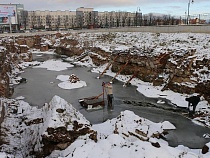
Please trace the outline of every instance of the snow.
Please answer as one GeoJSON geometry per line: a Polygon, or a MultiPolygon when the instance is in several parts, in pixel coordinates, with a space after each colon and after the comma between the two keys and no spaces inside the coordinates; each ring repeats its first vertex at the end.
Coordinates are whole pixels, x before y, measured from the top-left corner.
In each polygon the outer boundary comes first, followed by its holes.
{"type": "Polygon", "coordinates": [[[78,61],[74,62],[74,64],[88,67],[95,67],[95,65],[93,63],[92,59],[88,56],[87,56],[80,61],[78,61]]]}
{"type": "Polygon", "coordinates": [[[118,117],[100,124],[93,125],[92,127],[97,133],[98,140],[97,143],[91,140],[79,138],[63,151],[54,151],[48,158],[54,157],[58,156],[60,158],[64,157],[71,158],[95,158],[100,156],[102,158],[113,157],[119,157],[126,158],[130,157],[135,158],[144,157],[151,158],[155,157],[164,158],[174,157],[197,158],[203,155],[203,158],[207,158],[210,154],[208,153],[205,155],[200,154],[201,150],[195,149],[194,150],[183,146],[179,146],[175,148],[168,146],[167,142],[160,139],[154,138],[152,137],[153,133],[157,133],[163,131],[163,129],[171,130],[176,127],[167,121],[160,123],[154,123],[146,119],[140,117],[136,115],[130,111],[123,111],[118,117]],[[149,138],[148,141],[143,141],[134,135],[129,134],[135,132],[136,129],[144,131],[149,138]],[[156,143],[161,144],[159,148],[153,146],[152,143],[156,143]],[[117,128],[118,134],[113,133],[117,128]],[[139,122],[136,120],[141,120],[139,122]],[[148,133],[145,132],[148,130],[148,133]]]}
{"type": "Polygon", "coordinates": [[[14,99],[19,100],[24,100],[26,98],[22,96],[18,96],[20,97],[17,97],[14,99]]]}
{"type": "MultiPolygon", "coordinates": [[[[90,124],[90,122],[86,120],[86,119],[81,113],[77,112],[75,108],[70,104],[63,99],[58,96],[54,96],[50,102],[48,107],[47,103],[44,108],[45,109],[44,120],[44,130],[45,132],[48,127],[58,128],[56,127],[64,127],[66,126],[66,122],[72,123],[75,119],[76,121],[77,119],[78,123],[86,124],[90,124]],[[60,114],[61,113],[56,112],[56,109],[63,109],[64,111],[64,112],[60,114]]],[[[70,125],[69,127],[68,125],[68,130],[72,130],[70,125]]]]}
{"type": "MultiPolygon", "coordinates": [[[[210,158],[210,151],[206,154],[202,154],[200,149],[190,149],[181,145],[174,148],[169,146],[166,141],[153,137],[153,134],[158,134],[166,130],[177,130],[174,125],[167,121],[156,123],[141,117],[137,116],[134,112],[126,110],[121,112],[119,116],[100,124],[96,124],[91,127],[97,132],[98,143],[87,138],[79,137],[67,148],[61,151],[56,150],[48,157],[85,158],[95,158],[100,156],[102,158],[113,157],[129,158],[127,157],[150,158],[156,157],[165,158],[173,157],[194,158],[200,157],[205,158],[210,158]],[[160,143],[159,148],[153,146],[152,143],[160,143]],[[135,133],[139,130],[143,135],[135,133]],[[130,133],[132,133],[138,135],[138,138],[130,133]],[[114,133],[115,129],[118,131],[114,133]]],[[[81,123],[90,125],[89,121],[70,104],[58,96],[54,96],[49,104],[45,104],[42,109],[37,109],[36,107],[32,107],[27,103],[23,101],[24,97],[20,96],[13,100],[0,99],[11,105],[7,107],[7,116],[1,126],[6,127],[12,131],[7,137],[11,146],[5,144],[2,149],[12,151],[16,146],[22,152],[28,152],[29,146],[24,146],[40,139],[41,135],[46,133],[47,127],[56,127],[65,126],[67,122],[72,123],[75,119],[81,123]],[[24,117],[28,121],[41,117],[45,120],[39,125],[33,125],[29,128],[25,124],[21,124],[24,117]],[[65,116],[56,112],[56,108],[64,110],[65,116]],[[17,109],[17,114],[12,113],[13,103],[17,109]],[[18,133],[21,140],[13,135],[18,133]],[[23,133],[19,132],[24,129],[23,133]],[[30,131],[34,131],[32,135],[30,131]]],[[[176,56],[182,56],[190,48],[197,49],[196,54],[188,58],[196,58],[196,60],[205,58],[210,59],[209,51],[210,47],[208,43],[203,47],[205,41],[209,41],[210,35],[186,33],[182,34],[162,34],[158,37],[150,33],[114,33],[109,35],[117,38],[112,38],[112,42],[108,41],[101,42],[100,40],[95,41],[95,45],[105,51],[118,50],[126,50],[134,46],[141,48],[145,48],[154,46],[154,54],[158,55],[167,48],[168,49],[176,50],[176,56]],[[177,43],[173,40],[179,40],[183,43],[177,43]],[[193,36],[197,40],[192,40],[193,36]],[[133,40],[127,40],[131,38],[133,40]]],[[[130,83],[136,86],[138,91],[147,97],[156,98],[165,98],[171,101],[174,106],[187,107],[186,97],[190,97],[186,94],[180,94],[169,90],[161,91],[162,86],[154,86],[150,83],[134,78],[130,83]]],[[[19,64],[21,68],[25,68],[31,65],[35,68],[45,68],[52,71],[61,71],[74,66],[59,60],[48,60],[42,63],[36,62],[19,64]]],[[[69,75],[59,75],[56,79],[63,81],[57,85],[64,89],[72,89],[87,86],[85,81],[79,81],[74,84],[69,82],[69,75]]],[[[107,64],[97,67],[93,63],[90,57],[88,56],[83,59],[85,60],[74,62],[79,65],[93,67],[92,72],[98,73],[103,71],[107,64]]],[[[209,71],[205,66],[204,68],[193,72],[198,75],[194,80],[202,82],[210,80],[209,71]],[[206,70],[206,73],[201,73],[206,70]]],[[[202,97],[195,111],[202,110],[210,111],[209,104],[202,97]]],[[[84,38],[93,39],[102,34],[99,33],[95,34],[81,33],[79,38],[84,38]]],[[[130,76],[118,75],[116,79],[126,83],[130,76]]],[[[115,74],[109,68],[105,74],[113,77],[115,74]]],[[[35,146],[37,150],[42,147],[39,140],[35,146]]],[[[1,152],[0,157],[14,157],[1,152]]],[[[176,58],[170,58],[171,62],[178,65],[176,58]]],[[[68,130],[72,130],[73,127],[70,123],[67,127],[68,130]]],[[[209,139],[209,134],[207,133],[202,136],[209,139]]],[[[57,38],[55,46],[59,45],[60,41],[57,38]]],[[[39,50],[35,50],[31,53],[41,53],[39,50]]],[[[53,50],[45,53],[54,54],[53,50]]],[[[161,99],[157,103],[164,103],[161,99]]],[[[208,115],[204,121],[208,122],[208,115]]],[[[210,148],[210,143],[205,144],[210,148]]],[[[47,40],[45,43],[51,44],[47,40]]],[[[5,48],[0,47],[0,51],[5,48]]]]}
{"type": "Polygon", "coordinates": [[[70,76],[68,75],[59,75],[55,78],[57,79],[64,82],[64,81],[68,81],[70,76]]]}
{"type": "MultiPolygon", "coordinates": [[[[188,102],[184,101],[186,100],[184,99],[190,95],[177,93],[170,90],[161,91],[161,88],[162,90],[163,86],[153,86],[151,83],[142,81],[137,78],[133,78],[130,83],[135,86],[137,86],[137,91],[138,91],[142,94],[147,97],[154,98],[165,98],[171,101],[172,104],[179,107],[186,107],[188,106],[188,102]]],[[[115,78],[121,81],[126,83],[126,82],[130,77],[130,75],[119,75],[115,78]]],[[[103,71],[107,65],[107,64],[102,65],[102,66],[95,68],[92,69],[92,72],[99,73],[103,72],[103,71]]],[[[201,107],[206,107],[209,105],[207,101],[203,100],[198,104],[198,105],[196,109],[198,109],[201,107]]],[[[107,70],[105,74],[109,76],[115,76],[116,73],[114,73],[109,70],[107,70]]],[[[196,95],[198,94],[194,94],[192,95],[196,95]]]]}
{"type": "Polygon", "coordinates": [[[123,136],[124,135],[129,135],[130,132],[135,133],[135,130],[139,129],[138,130],[145,134],[142,138],[146,140],[149,138],[152,138],[153,134],[162,133],[164,129],[176,129],[175,126],[168,122],[158,123],[154,123],[144,118],[142,118],[134,114],[134,112],[129,111],[125,110],[127,111],[121,112],[121,114],[117,118],[110,120],[107,121],[98,125],[93,125],[93,129],[97,130],[99,138],[102,137],[107,137],[111,134],[112,134],[115,129],[117,129],[118,133],[119,134],[123,136]]]}
{"type": "Polygon", "coordinates": [[[72,83],[69,81],[69,77],[71,76],[67,75],[58,75],[56,79],[60,79],[59,80],[64,82],[59,83],[58,86],[63,89],[71,89],[80,88],[88,85],[86,83],[85,81],[80,81],[82,80],[75,82],[77,83],[72,83]]]}
{"type": "Polygon", "coordinates": [[[74,67],[74,66],[68,63],[63,62],[60,60],[48,60],[44,62],[39,65],[40,66],[36,66],[33,68],[46,68],[47,70],[54,71],[60,71],[65,70],[69,67],[74,67]]]}
{"type": "Polygon", "coordinates": [[[33,49],[32,52],[34,54],[39,54],[37,55],[46,54],[55,54],[54,50],[52,49],[47,50],[49,51],[41,52],[41,51],[37,49],[33,49]]]}
{"type": "Polygon", "coordinates": [[[0,158],[12,158],[14,157],[3,152],[0,152],[0,158]]]}
{"type": "MultiPolygon", "coordinates": [[[[199,157],[208,158],[210,155],[209,151],[206,155],[201,154],[201,149],[190,149],[183,146],[179,146],[175,148],[168,146],[168,143],[161,139],[157,139],[152,135],[163,132],[163,130],[176,130],[174,125],[167,121],[156,123],[136,115],[131,111],[126,110],[121,112],[121,114],[117,117],[100,124],[96,124],[92,126],[93,130],[97,131],[98,142],[95,142],[87,137],[89,136],[83,136],[78,138],[69,146],[64,150],[54,150],[48,158],[56,157],[63,158],[61,157],[72,158],[95,158],[99,156],[103,158],[112,157],[121,157],[125,158],[130,157],[134,158],[145,157],[158,157],[162,158],[175,157],[198,158],[199,157]],[[161,147],[154,147],[151,143],[158,143],[161,147]],[[118,134],[113,133],[115,130],[118,134]],[[139,133],[135,131],[142,131],[139,133]]],[[[91,126],[89,121],[70,104],[58,96],[54,96],[49,104],[45,104],[42,109],[33,108],[27,103],[21,100],[16,102],[13,100],[6,100],[12,103],[10,107],[12,109],[12,104],[18,104],[19,111],[23,111],[23,113],[11,114],[7,115],[6,119],[3,125],[4,129],[6,127],[11,129],[11,134],[7,139],[9,138],[11,147],[15,146],[19,149],[17,142],[21,142],[22,144],[19,152],[23,154],[15,157],[20,158],[28,151],[30,146],[23,146],[29,143],[36,143],[35,149],[38,150],[42,145],[40,143],[42,134],[47,135],[46,131],[48,127],[56,128],[57,127],[67,127],[68,130],[72,130],[73,126],[70,124],[76,120],[80,123],[91,126]],[[25,119],[24,122],[28,122],[37,118],[43,118],[43,123],[31,125],[29,127],[23,124],[19,125],[22,119],[17,120],[17,118],[21,118],[22,115],[25,119]],[[22,130],[25,132],[20,133],[21,141],[12,133],[18,133],[22,130]],[[56,109],[62,109],[64,113],[58,113],[56,109]],[[30,135],[32,131],[34,134],[30,135]]],[[[9,150],[8,146],[5,143],[4,150],[9,150]]],[[[0,154],[4,156],[4,152],[0,154]]]]}

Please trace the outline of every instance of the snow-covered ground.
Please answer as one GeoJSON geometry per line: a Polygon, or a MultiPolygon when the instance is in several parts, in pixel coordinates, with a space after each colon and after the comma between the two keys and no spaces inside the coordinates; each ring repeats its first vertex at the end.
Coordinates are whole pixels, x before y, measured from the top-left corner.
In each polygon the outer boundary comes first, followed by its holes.
{"type": "MultiPolygon", "coordinates": [[[[39,148],[43,146],[40,142],[43,135],[49,136],[47,130],[48,127],[53,128],[65,127],[69,130],[73,130],[73,122],[77,121],[81,124],[88,126],[93,130],[97,132],[97,142],[90,139],[88,135],[80,136],[69,146],[64,150],[54,150],[47,158],[52,158],[56,157],[63,158],[93,158],[100,157],[105,158],[112,157],[110,158],[119,157],[126,158],[130,157],[135,158],[144,157],[151,158],[155,157],[160,158],[180,157],[187,158],[210,158],[210,152],[203,154],[201,153],[201,149],[190,149],[181,145],[177,147],[170,147],[167,142],[161,139],[158,139],[158,135],[168,130],[176,130],[174,125],[167,121],[155,123],[144,118],[137,116],[134,112],[126,110],[121,112],[119,116],[103,123],[94,125],[91,127],[90,122],[70,104],[58,96],[54,96],[50,102],[45,104],[41,110],[31,106],[27,103],[21,100],[16,101],[12,100],[4,99],[4,102],[10,103],[11,106],[8,109],[5,120],[2,126],[5,130],[10,129],[10,133],[6,138],[10,143],[10,145],[5,144],[2,149],[5,151],[11,151],[11,156],[1,152],[0,157],[5,158],[5,155],[12,158],[21,158],[26,156],[31,149],[30,144],[36,143],[34,150],[39,150],[39,148]],[[34,123],[36,119],[43,120],[39,123],[34,123]],[[10,112],[15,109],[17,108],[17,113],[12,113],[10,112]],[[14,153],[14,147],[19,150],[14,153]],[[13,133],[19,133],[18,137],[13,133]],[[59,108],[61,112],[57,112],[59,108]]],[[[210,147],[208,142],[206,146],[210,147]]]]}
{"type": "Polygon", "coordinates": [[[47,70],[56,71],[60,71],[65,70],[69,67],[74,67],[74,66],[68,63],[63,62],[60,60],[46,60],[48,61],[44,61],[43,63],[38,66],[34,67],[35,68],[47,68],[47,70]]]}
{"type": "Polygon", "coordinates": [[[61,81],[63,81],[57,85],[60,86],[58,87],[65,89],[71,89],[80,88],[88,85],[86,83],[85,81],[81,81],[81,80],[74,83],[72,83],[69,81],[69,77],[71,76],[68,75],[60,75],[55,78],[61,81]]]}
{"type": "MultiPolygon", "coordinates": [[[[135,113],[131,111],[122,111],[118,117],[100,124],[90,127],[97,132],[97,143],[87,137],[78,137],[69,147],[62,151],[55,150],[49,157],[50,158],[56,157],[93,158],[99,157],[104,158],[110,157],[112,158],[116,157],[129,158],[142,157],[151,158],[155,157],[164,158],[177,157],[190,158],[210,158],[210,151],[206,154],[202,154],[200,149],[190,149],[181,145],[175,148],[168,146],[168,143],[164,140],[153,137],[154,134],[160,133],[164,130],[176,130],[176,127],[169,122],[165,121],[166,122],[155,123],[135,115],[135,113]],[[136,135],[136,131],[140,131],[140,135],[136,135]],[[154,144],[160,144],[156,148],[154,144]]],[[[18,155],[6,155],[9,157],[22,157],[21,152],[26,152],[30,148],[27,144],[33,143],[41,139],[41,135],[44,134],[47,127],[54,127],[65,126],[65,121],[71,119],[64,116],[61,120],[61,115],[57,114],[55,109],[66,109],[67,112],[76,114],[78,114],[70,118],[74,120],[80,120],[80,123],[88,124],[88,121],[68,103],[58,96],[55,96],[50,103],[45,105],[41,110],[31,106],[27,103],[21,100],[25,98],[20,96],[15,100],[1,99],[5,102],[9,102],[12,106],[8,108],[7,116],[3,125],[12,131],[8,138],[12,146],[7,146],[6,143],[2,150],[8,151],[14,147],[21,148],[18,155]],[[39,125],[33,125],[30,129],[23,124],[20,123],[24,117],[28,121],[43,117],[44,123],[39,125]],[[13,107],[17,108],[17,114],[8,113],[14,110],[13,107]],[[16,133],[20,134],[18,138],[12,133],[16,133]]],[[[160,54],[165,48],[174,49],[183,49],[187,50],[189,47],[197,49],[196,56],[198,58],[210,58],[209,50],[210,46],[208,42],[210,39],[210,35],[196,34],[161,34],[161,36],[154,36],[154,34],[131,33],[127,33],[126,38],[114,38],[118,41],[108,42],[102,42],[96,39],[94,44],[106,51],[119,50],[131,48],[132,46],[149,48],[152,40],[154,48],[154,53],[160,54]],[[174,43],[174,39],[184,41],[184,43],[174,43]],[[128,42],[128,38],[133,39],[129,44],[128,42]],[[159,46],[162,43],[164,47],[159,46]],[[195,40],[191,40],[194,36],[195,40]]],[[[135,78],[131,82],[131,84],[137,86],[138,91],[148,97],[159,98],[165,98],[171,101],[176,106],[183,107],[187,107],[187,103],[185,99],[189,95],[176,93],[172,91],[161,91],[162,87],[157,86],[155,87],[151,84],[135,78]]],[[[42,63],[33,62],[34,68],[45,68],[52,71],[62,71],[74,66],[59,60],[49,60],[42,63]]],[[[68,81],[69,77],[68,75],[61,75],[56,78],[62,81],[58,86],[64,89],[80,88],[84,86],[87,86],[84,80],[73,85],[68,81]]],[[[92,72],[99,73],[103,71],[107,64],[97,67],[94,66],[90,57],[86,57],[83,62],[77,62],[75,63],[85,66],[93,66],[92,72]]],[[[197,106],[196,110],[204,110],[210,113],[209,104],[202,97],[202,101],[197,106]]],[[[85,38],[92,39],[99,37],[92,34],[80,34],[81,40],[85,38]]],[[[116,79],[126,83],[130,76],[118,75],[116,79]]],[[[109,69],[104,75],[114,76],[115,74],[109,69]]],[[[31,64],[23,62],[20,66],[25,68],[31,64]]],[[[210,127],[208,116],[206,116],[206,124],[210,127]]],[[[35,147],[36,150],[42,146],[39,142],[35,147]]],[[[6,153],[0,153],[0,158],[5,157],[6,153]]],[[[116,32],[115,36],[122,37],[122,34],[116,32]]],[[[201,77],[205,80],[209,80],[209,76],[205,77],[201,77]]],[[[40,51],[35,51],[32,53],[41,53],[40,51]]],[[[210,148],[210,143],[205,144],[210,148]]],[[[68,126],[70,131],[71,127],[72,126],[68,126]]],[[[70,115],[65,115],[69,117],[70,115]]]]}

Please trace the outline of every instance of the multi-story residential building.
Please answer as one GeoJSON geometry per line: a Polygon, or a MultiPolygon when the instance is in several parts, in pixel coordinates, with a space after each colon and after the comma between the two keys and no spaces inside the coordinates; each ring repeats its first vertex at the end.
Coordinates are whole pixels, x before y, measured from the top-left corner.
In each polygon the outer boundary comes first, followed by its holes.
{"type": "Polygon", "coordinates": [[[76,10],[76,15],[77,23],[77,27],[83,28],[86,27],[84,28],[89,28],[98,27],[98,11],[94,11],[93,8],[87,8],[81,7],[77,9],[76,10]]]}
{"type": "MultiPolygon", "coordinates": [[[[139,10],[135,12],[119,11],[115,11],[107,12],[109,11],[100,12],[96,11],[92,8],[87,8],[81,7],[76,9],[76,11],[59,11],[61,10],[55,11],[48,11],[50,10],[42,11],[37,10],[35,11],[28,11],[24,10],[24,4],[0,4],[0,30],[6,30],[29,29],[47,29],[52,30],[74,28],[96,28],[101,27],[99,28],[120,27],[131,26],[154,25],[174,25],[183,23],[187,20],[181,17],[179,18],[174,18],[173,16],[167,15],[158,16],[151,13],[149,14],[142,15],[139,7],[139,10]],[[9,22],[4,22],[3,19],[6,18],[10,18],[9,22]],[[9,14],[4,14],[7,12],[9,14]]],[[[191,21],[196,21],[192,23],[205,23],[210,21],[209,14],[199,14],[197,17],[191,16],[192,17],[191,21]]]]}
{"type": "Polygon", "coordinates": [[[95,12],[93,8],[87,8],[81,7],[77,9],[75,10],[77,11],[28,11],[28,12],[26,20],[26,24],[27,28],[40,28],[38,29],[45,28],[49,29],[68,28],[94,28],[103,27],[101,28],[114,27],[135,26],[139,26],[141,25],[142,17],[142,13],[137,12],[133,13],[127,12],[120,12],[122,11],[117,12],[111,11],[113,12],[100,12],[96,11],[95,12]]]}
{"type": "Polygon", "coordinates": [[[115,11],[109,12],[105,11],[107,12],[99,12],[98,16],[99,18],[99,23],[100,27],[106,28],[111,27],[117,27],[134,26],[141,26],[142,24],[142,13],[138,12],[133,13],[124,11],[120,11],[116,12],[115,11]]]}
{"type": "Polygon", "coordinates": [[[28,11],[28,14],[26,20],[26,24],[27,28],[45,29],[53,29],[66,28],[64,29],[75,27],[76,25],[76,12],[74,11],[41,11],[37,10],[39,11],[28,11]]]}

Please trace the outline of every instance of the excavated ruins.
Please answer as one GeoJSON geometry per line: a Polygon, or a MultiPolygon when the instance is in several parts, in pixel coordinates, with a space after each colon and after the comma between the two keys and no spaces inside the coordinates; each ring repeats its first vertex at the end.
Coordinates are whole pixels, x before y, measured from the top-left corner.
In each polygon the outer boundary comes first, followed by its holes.
{"type": "MultiPolygon", "coordinates": [[[[0,43],[0,96],[9,98],[12,95],[13,89],[10,82],[10,78],[15,78],[19,75],[13,70],[17,69],[21,72],[21,68],[18,64],[24,61],[32,61],[32,54],[29,49],[39,49],[43,52],[48,51],[48,49],[54,49],[57,54],[73,57],[77,60],[83,61],[85,56],[89,55],[95,65],[99,66],[109,62],[108,66],[112,65],[111,70],[114,72],[133,76],[129,79],[136,77],[144,81],[153,83],[153,86],[164,85],[162,91],[169,89],[176,92],[189,94],[198,93],[201,95],[210,103],[210,82],[204,81],[206,82],[192,80],[192,78],[197,78],[195,71],[202,69],[202,74],[208,74],[210,69],[210,60],[206,58],[199,59],[192,56],[196,51],[196,49],[182,50],[173,50],[167,49],[159,55],[153,55],[153,47],[149,48],[138,48],[134,46],[126,51],[119,51],[107,52],[98,47],[91,41],[83,40],[85,41],[80,41],[75,38],[68,38],[69,34],[62,34],[58,33],[53,35],[31,36],[24,36],[1,38],[0,43]],[[184,83],[188,83],[190,85],[182,84],[184,83]],[[92,52],[94,53],[87,53],[92,52]],[[142,53],[135,53],[140,52],[142,53]],[[193,85],[195,86],[188,86],[193,85]]],[[[34,153],[47,156],[55,149],[63,150],[75,140],[79,135],[91,134],[91,139],[97,141],[95,131],[90,130],[88,125],[81,125],[76,122],[73,122],[73,131],[67,131],[67,129],[63,127],[53,128],[47,128],[47,134],[42,136],[44,146],[42,153],[34,153]],[[77,130],[84,126],[81,131],[77,130]],[[73,133],[74,137],[70,137],[73,133]],[[75,131],[79,131],[76,134],[75,131]]],[[[26,125],[30,126],[43,123],[43,118],[32,120],[28,119],[24,120],[26,125]]],[[[59,115],[63,115],[63,113],[68,113],[63,109],[58,109],[54,108],[59,115]]],[[[111,37],[105,35],[100,38],[108,39],[111,37]]],[[[137,131],[137,135],[143,136],[145,134],[137,131]]],[[[15,114],[12,105],[11,107],[10,107],[15,114]]],[[[159,147],[157,143],[155,147],[159,147]]],[[[115,132],[118,133],[116,128],[115,132]]],[[[19,107],[15,105],[16,108],[19,107]]]]}
{"type": "MultiPolygon", "coordinates": [[[[164,85],[162,91],[169,89],[175,92],[189,94],[198,93],[201,95],[210,103],[210,81],[196,81],[191,79],[198,77],[195,71],[202,69],[201,74],[208,74],[210,67],[210,60],[206,58],[199,59],[192,56],[197,50],[192,48],[187,50],[182,49],[174,50],[167,49],[158,56],[153,55],[154,48],[138,48],[134,46],[126,51],[119,51],[107,52],[98,47],[93,44],[93,41],[79,41],[75,38],[68,38],[69,34],[64,34],[56,33],[58,34],[51,35],[16,37],[7,40],[4,38],[2,39],[0,45],[2,47],[0,55],[0,70],[1,74],[0,91],[0,95],[8,97],[12,94],[11,88],[9,85],[9,78],[6,72],[11,72],[13,67],[18,67],[18,63],[22,61],[32,61],[32,56],[29,49],[36,48],[43,52],[53,48],[57,54],[69,56],[70,57],[77,56],[77,60],[83,59],[86,55],[90,56],[94,64],[98,66],[107,63],[111,63],[108,65],[112,65],[111,70],[114,72],[127,75],[132,75],[132,77],[136,77],[144,81],[153,83],[153,86],[164,85]],[[88,51],[95,53],[85,54],[83,53],[88,51]],[[77,47],[80,43],[83,47],[77,47]],[[176,60],[176,63],[172,62],[176,60]]],[[[100,37],[105,40],[112,38],[107,35],[100,37]]]]}
{"type": "Polygon", "coordinates": [[[210,64],[210,60],[206,58],[200,59],[195,59],[195,57],[192,57],[197,50],[192,48],[187,51],[182,49],[174,51],[169,49],[165,50],[161,54],[157,56],[153,55],[153,48],[146,49],[141,47],[141,49],[134,47],[128,50],[124,51],[115,51],[111,54],[93,45],[93,43],[88,41],[84,41],[84,47],[80,48],[76,47],[79,42],[73,39],[63,38],[60,44],[56,49],[56,53],[63,55],[72,56],[77,56],[86,50],[96,53],[88,55],[92,58],[94,64],[98,66],[108,63],[112,64],[111,70],[116,73],[120,72],[120,74],[127,75],[131,75],[136,77],[146,82],[151,82],[155,86],[164,85],[162,91],[169,89],[175,92],[189,94],[198,93],[203,96],[210,103],[210,81],[206,82],[194,81],[190,78],[195,78],[199,76],[194,72],[200,70],[198,69],[203,69],[201,73],[204,74],[209,74],[210,64]],[[141,55],[137,55],[136,52],[141,52],[141,55]],[[171,58],[176,61],[176,63],[172,62],[171,58]],[[67,45],[71,45],[71,47],[66,47],[67,45]],[[167,76],[166,80],[163,75],[167,76]],[[205,70],[206,67],[209,70],[205,70]],[[196,85],[194,86],[188,86],[190,85],[196,85]],[[187,85],[182,83],[187,83],[187,85]]]}

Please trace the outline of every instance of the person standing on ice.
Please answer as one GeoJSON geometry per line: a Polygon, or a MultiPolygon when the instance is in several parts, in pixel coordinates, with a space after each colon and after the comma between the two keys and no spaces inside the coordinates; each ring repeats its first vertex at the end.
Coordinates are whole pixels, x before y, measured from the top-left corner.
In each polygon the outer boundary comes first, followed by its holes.
{"type": "Polygon", "coordinates": [[[198,96],[192,96],[188,98],[184,99],[189,102],[188,103],[189,116],[192,117],[193,114],[195,114],[195,111],[196,107],[200,101],[200,95],[196,95],[198,96]],[[193,109],[191,112],[190,108],[192,105],[193,109]]]}
{"type": "Polygon", "coordinates": [[[111,83],[104,83],[103,81],[102,86],[106,87],[105,88],[105,90],[107,94],[108,107],[112,108],[113,93],[113,88],[111,83]]]}

